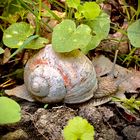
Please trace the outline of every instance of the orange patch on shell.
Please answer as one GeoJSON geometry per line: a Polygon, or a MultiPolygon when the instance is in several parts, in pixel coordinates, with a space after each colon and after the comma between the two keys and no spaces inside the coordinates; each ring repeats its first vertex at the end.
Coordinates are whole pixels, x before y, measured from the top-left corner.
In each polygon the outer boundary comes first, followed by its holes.
{"type": "Polygon", "coordinates": [[[31,61],[30,64],[30,68],[33,69],[37,66],[41,64],[43,64],[48,65],[48,64],[47,60],[37,59],[34,60],[36,61],[31,61]]]}
{"type": "Polygon", "coordinates": [[[62,75],[64,82],[65,85],[70,87],[71,85],[71,83],[68,77],[64,72],[61,66],[59,64],[58,69],[59,70],[61,75],[62,75]]]}

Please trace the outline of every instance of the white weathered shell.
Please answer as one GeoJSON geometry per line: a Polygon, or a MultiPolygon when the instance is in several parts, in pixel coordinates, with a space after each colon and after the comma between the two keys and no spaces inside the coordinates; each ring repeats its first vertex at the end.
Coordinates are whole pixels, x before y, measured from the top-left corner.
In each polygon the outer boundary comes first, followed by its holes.
{"type": "Polygon", "coordinates": [[[25,84],[28,90],[33,96],[33,97],[42,102],[49,103],[64,101],[66,103],[78,103],[83,102],[93,97],[93,93],[97,88],[97,83],[96,74],[93,66],[91,62],[82,52],[78,50],[68,53],[58,53],[54,52],[51,45],[47,45],[47,46],[29,60],[26,65],[24,73],[24,78],[25,84]]]}

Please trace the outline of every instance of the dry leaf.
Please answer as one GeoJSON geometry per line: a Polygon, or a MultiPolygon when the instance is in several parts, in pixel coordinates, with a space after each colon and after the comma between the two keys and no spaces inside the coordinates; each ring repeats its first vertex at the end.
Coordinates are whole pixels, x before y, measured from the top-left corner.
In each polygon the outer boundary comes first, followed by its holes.
{"type": "MultiPolygon", "coordinates": [[[[136,91],[139,87],[140,89],[140,72],[133,69],[129,70],[126,68],[120,66],[116,64],[115,67],[114,74],[118,76],[117,77],[118,82],[122,80],[121,85],[125,90],[127,92],[138,92],[136,91]]],[[[113,63],[107,58],[105,56],[101,55],[99,56],[98,56],[94,58],[93,59],[93,64],[95,68],[97,75],[97,76],[101,76],[106,74],[109,73],[112,68],[113,63]]]]}
{"type": "Polygon", "coordinates": [[[2,63],[4,64],[8,62],[10,57],[11,53],[9,49],[10,48],[6,48],[3,56],[3,62],[2,63]]]}
{"type": "Polygon", "coordinates": [[[29,93],[28,93],[26,88],[24,84],[23,85],[15,87],[15,88],[9,90],[5,90],[5,93],[10,96],[14,96],[24,99],[28,101],[33,102],[35,101],[29,93]]]}

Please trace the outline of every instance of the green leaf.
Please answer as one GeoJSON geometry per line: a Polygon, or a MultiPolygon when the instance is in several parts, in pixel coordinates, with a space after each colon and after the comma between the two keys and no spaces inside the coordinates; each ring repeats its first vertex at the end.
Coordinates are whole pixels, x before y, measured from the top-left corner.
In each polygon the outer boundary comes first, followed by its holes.
{"type": "Polygon", "coordinates": [[[109,16],[105,13],[101,13],[100,15],[93,20],[87,22],[86,24],[91,28],[94,35],[91,40],[90,42],[86,48],[86,52],[88,52],[88,51],[97,47],[101,41],[101,40],[105,39],[108,35],[110,28],[110,20],[109,16]]]}
{"type": "Polygon", "coordinates": [[[21,23],[15,23],[10,26],[4,31],[3,40],[4,43],[7,47],[12,48],[19,48],[23,43],[26,39],[34,33],[34,30],[32,26],[31,25],[24,22],[19,22],[21,23]]]}
{"type": "Polygon", "coordinates": [[[75,18],[79,20],[82,19],[81,13],[77,12],[75,12],[75,18]]]}
{"type": "Polygon", "coordinates": [[[4,51],[0,46],[0,54],[4,53],[4,51]]]}
{"type": "Polygon", "coordinates": [[[85,54],[87,54],[89,51],[90,50],[94,49],[99,45],[101,41],[100,36],[96,35],[94,36],[92,36],[91,40],[88,45],[84,48],[82,48],[82,52],[85,54]]]}
{"type": "Polygon", "coordinates": [[[140,48],[140,19],[138,20],[137,20],[129,26],[127,31],[129,40],[130,40],[130,42],[134,47],[139,48],[140,48]]]}
{"type": "Polygon", "coordinates": [[[107,37],[110,29],[110,19],[109,15],[108,15],[105,13],[101,13],[100,15],[93,20],[87,22],[86,25],[87,23],[88,27],[89,25],[95,35],[99,35],[101,39],[103,39],[107,37]]]}
{"type": "Polygon", "coordinates": [[[21,6],[17,0],[8,0],[5,10],[2,15],[4,16],[13,15],[17,13],[22,11],[23,10],[24,10],[21,6]]]}
{"type": "Polygon", "coordinates": [[[25,48],[26,48],[27,45],[33,40],[39,37],[39,35],[33,35],[29,37],[28,37],[18,49],[9,57],[11,58],[21,51],[25,48]]]}
{"type": "Polygon", "coordinates": [[[83,9],[83,5],[79,5],[77,8],[77,12],[75,12],[75,18],[79,20],[85,17],[84,16],[82,13],[83,9]]]}
{"type": "Polygon", "coordinates": [[[72,119],[68,121],[68,125],[66,126],[65,127],[63,131],[64,139],[67,140],[94,140],[94,128],[93,126],[89,124],[87,120],[82,118],[83,117],[76,116],[78,117],[75,117],[72,119]]]}
{"type": "Polygon", "coordinates": [[[45,110],[48,106],[48,104],[45,104],[44,106],[45,110]]]}
{"type": "Polygon", "coordinates": [[[77,8],[80,4],[80,0],[66,0],[66,2],[68,6],[69,7],[76,8],[77,10],[77,8]]]}
{"type": "Polygon", "coordinates": [[[85,2],[81,11],[82,14],[83,12],[84,17],[87,19],[92,19],[90,20],[97,18],[95,17],[99,16],[99,15],[101,11],[100,6],[95,2],[85,2]]]}
{"type": "Polygon", "coordinates": [[[17,103],[13,100],[9,98],[5,97],[0,97],[0,124],[6,124],[18,122],[21,118],[21,112],[20,114],[21,109],[18,103],[17,103]]]}
{"type": "Polygon", "coordinates": [[[39,49],[44,47],[46,43],[47,44],[49,41],[49,40],[45,38],[41,37],[38,37],[38,38],[31,41],[30,44],[29,44],[24,48],[29,49],[39,49]]]}
{"type": "Polygon", "coordinates": [[[52,38],[52,45],[55,51],[60,52],[69,52],[76,49],[80,48],[81,49],[86,47],[91,39],[91,33],[90,35],[91,29],[86,25],[83,24],[79,25],[76,29],[76,26],[74,22],[75,21],[69,20],[63,20],[61,23],[54,28],[52,38]]]}
{"type": "Polygon", "coordinates": [[[15,23],[19,18],[19,15],[18,14],[14,14],[14,15],[9,14],[8,16],[0,16],[0,20],[1,18],[2,20],[11,24],[15,23]]]}
{"type": "Polygon", "coordinates": [[[140,108],[140,101],[136,101],[136,103],[140,108]]]}
{"type": "Polygon", "coordinates": [[[0,0],[0,4],[3,4],[7,2],[9,0],[0,0]]]}
{"type": "Polygon", "coordinates": [[[5,2],[5,7],[3,11],[2,16],[0,18],[1,18],[5,21],[11,24],[17,22],[17,21],[20,17],[23,18],[24,14],[28,12],[24,10],[19,3],[18,0],[7,0],[6,4],[5,2]]]}

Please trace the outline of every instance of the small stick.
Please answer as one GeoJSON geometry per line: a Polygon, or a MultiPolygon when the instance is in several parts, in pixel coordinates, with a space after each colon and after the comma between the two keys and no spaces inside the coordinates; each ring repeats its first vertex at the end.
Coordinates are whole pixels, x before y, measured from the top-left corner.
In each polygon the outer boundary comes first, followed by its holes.
{"type": "Polygon", "coordinates": [[[119,50],[116,50],[115,53],[115,55],[112,68],[110,72],[109,71],[109,76],[110,74],[113,78],[114,77],[114,73],[115,67],[116,62],[119,50]]]}

